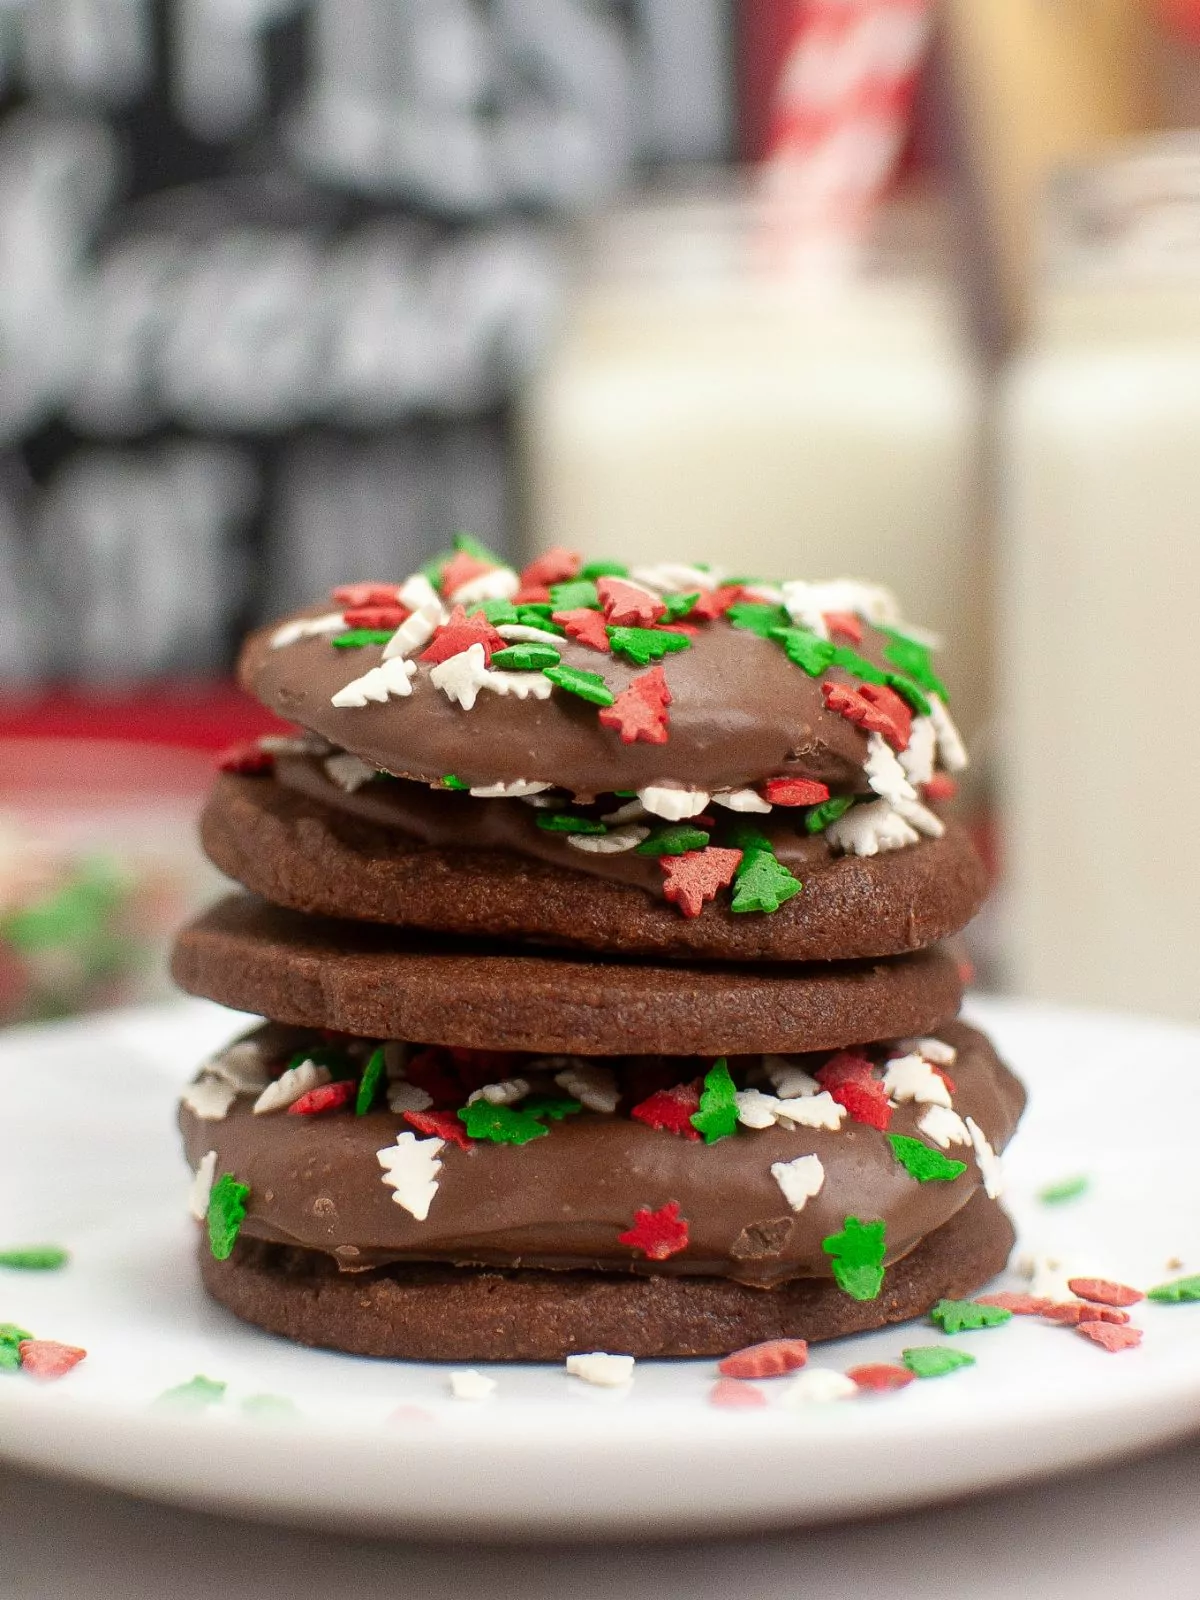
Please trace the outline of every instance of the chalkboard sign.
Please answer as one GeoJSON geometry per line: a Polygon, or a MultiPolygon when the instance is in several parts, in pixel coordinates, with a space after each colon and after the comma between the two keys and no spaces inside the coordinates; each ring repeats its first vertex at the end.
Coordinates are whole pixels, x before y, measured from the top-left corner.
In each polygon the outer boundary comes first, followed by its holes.
{"type": "Polygon", "coordinates": [[[502,546],[512,523],[505,405],[549,338],[566,280],[565,225],[657,161],[722,156],[728,128],[725,6],[717,0],[34,0],[0,0],[0,682],[60,677],[108,681],[223,668],[240,627],[345,578],[410,568],[451,527],[465,525],[502,546]]]}

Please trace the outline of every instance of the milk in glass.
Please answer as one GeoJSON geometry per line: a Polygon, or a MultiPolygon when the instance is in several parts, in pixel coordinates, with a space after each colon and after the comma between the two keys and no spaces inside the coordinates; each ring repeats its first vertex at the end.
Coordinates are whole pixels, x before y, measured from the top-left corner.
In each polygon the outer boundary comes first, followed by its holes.
{"type": "Polygon", "coordinates": [[[987,675],[987,602],[976,498],[981,381],[953,284],[954,246],[941,209],[924,198],[888,202],[862,242],[798,240],[785,215],[752,195],[711,191],[646,199],[622,210],[588,232],[581,253],[580,282],[556,349],[523,398],[522,443],[530,550],[554,543],[633,562],[651,558],[718,561],[736,573],[811,577],[866,576],[895,587],[908,615],[946,634],[946,673],[957,686],[956,713],[967,730],[979,721],[987,675]]]}
{"type": "Polygon", "coordinates": [[[1148,1009],[1193,1019],[1200,1015],[1200,851],[1189,820],[1200,805],[1200,737],[1192,704],[1200,682],[1200,137],[1189,134],[1144,142],[1107,162],[1063,176],[1051,197],[1045,267],[1031,334],[1005,381],[1001,412],[1002,567],[997,684],[1006,726],[1006,902],[1010,977],[1023,992],[1057,999],[1148,1009]]]}

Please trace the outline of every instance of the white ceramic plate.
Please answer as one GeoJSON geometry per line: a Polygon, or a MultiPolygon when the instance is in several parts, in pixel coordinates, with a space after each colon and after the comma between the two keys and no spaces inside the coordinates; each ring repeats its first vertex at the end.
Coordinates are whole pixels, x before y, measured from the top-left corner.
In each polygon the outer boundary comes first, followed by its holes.
{"type": "MultiPolygon", "coordinates": [[[[977,1356],[977,1366],[888,1395],[792,1410],[779,1403],[782,1380],[763,1384],[766,1406],[737,1411],[712,1407],[713,1362],[643,1363],[627,1391],[601,1391],[550,1367],[489,1368],[499,1388],[482,1403],[451,1399],[445,1369],[309,1352],[248,1328],[205,1299],[198,1284],[173,1112],[178,1087],[204,1054],[236,1029],[229,1013],[197,1002],[11,1033],[0,1044],[0,1245],[52,1241],[70,1247],[72,1263],[59,1273],[0,1272],[0,1319],[90,1350],[88,1360],[55,1385],[0,1374],[0,1452],[10,1459],[174,1502],[288,1521],[395,1533],[527,1537],[742,1530],[893,1510],[1116,1456],[1200,1428],[1200,1306],[1139,1306],[1144,1346],[1111,1356],[1070,1332],[1030,1318],[945,1341],[935,1328],[913,1324],[814,1350],[822,1367],[895,1359],[907,1345],[948,1342],[977,1356]],[[158,1394],[199,1372],[228,1384],[223,1400],[202,1412],[152,1404],[158,1394]],[[295,1403],[287,1418],[245,1411],[242,1403],[265,1392],[295,1403]]],[[[1193,1146],[1200,1115],[1200,1032],[1157,1022],[982,1002],[972,1008],[1031,1088],[1031,1106],[1008,1161],[1008,1196],[1026,1249],[1060,1256],[1074,1269],[1146,1286],[1200,1266],[1200,1177],[1193,1146]],[[1036,1199],[1041,1186],[1080,1174],[1091,1180],[1084,1197],[1052,1208],[1036,1199]]]]}

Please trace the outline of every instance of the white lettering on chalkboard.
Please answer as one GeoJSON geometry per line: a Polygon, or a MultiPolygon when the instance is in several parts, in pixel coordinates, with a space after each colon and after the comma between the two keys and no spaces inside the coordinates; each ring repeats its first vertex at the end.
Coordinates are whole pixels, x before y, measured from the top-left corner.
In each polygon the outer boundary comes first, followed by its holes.
{"type": "Polygon", "coordinates": [[[54,411],[75,377],[81,311],[74,288],[97,217],[113,194],[115,160],[112,139],[103,123],[80,119],[57,119],[27,110],[9,117],[0,136],[0,440],[19,437],[54,411]]]}
{"type": "MultiPolygon", "coordinates": [[[[415,0],[173,0],[165,7],[168,99],[184,127],[219,144],[262,131],[272,122],[267,42],[272,31],[293,22],[303,27],[305,47],[296,54],[300,80],[278,86],[278,129],[301,172],[350,191],[390,199],[412,200],[449,214],[475,214],[519,202],[574,209],[610,195],[629,171],[635,147],[635,56],[631,32],[618,7],[598,0],[415,0]]],[[[150,88],[154,57],[151,0],[0,0],[0,43],[11,77],[36,93],[66,92],[89,103],[118,107],[134,103],[150,88]]]]}
{"type": "MultiPolygon", "coordinates": [[[[47,669],[109,682],[170,672],[202,672],[222,665],[232,621],[247,598],[247,564],[241,535],[265,489],[252,451],[239,445],[178,440],[133,448],[85,448],[65,462],[43,490],[34,521],[44,583],[34,590],[17,531],[19,496],[0,479],[0,678],[12,681],[47,669]]],[[[503,549],[507,519],[505,450],[501,429],[494,423],[466,422],[394,433],[385,440],[357,442],[329,435],[299,436],[286,446],[272,476],[267,567],[257,609],[266,618],[327,592],[336,582],[412,569],[447,528],[469,527],[493,547],[503,549]]]]}
{"type": "Polygon", "coordinates": [[[21,530],[22,517],[28,486],[16,462],[0,459],[0,683],[21,683],[35,681],[49,665],[49,650],[53,635],[49,610],[33,581],[32,560],[21,530]]]}
{"type": "Polygon", "coordinates": [[[247,455],[236,447],[186,441],[139,451],[86,450],[67,461],[40,500],[38,534],[49,587],[70,625],[62,631],[70,670],[94,680],[213,670],[223,664],[224,629],[244,590],[245,571],[236,535],[252,513],[257,491],[254,469],[247,455]]]}
{"type": "Polygon", "coordinates": [[[124,436],[170,420],[206,430],[279,432],[305,422],[384,424],[413,411],[450,417],[485,410],[503,399],[533,366],[551,331],[561,292],[562,263],[554,237],[527,223],[456,235],[432,244],[397,223],[369,225],[329,244],[279,229],[234,229],[186,250],[175,236],[146,237],[114,247],[77,284],[84,312],[78,324],[73,360],[58,369],[66,414],[80,429],[101,435],[124,436]]]}
{"type": "MultiPolygon", "coordinates": [[[[202,138],[215,142],[227,141],[266,120],[269,107],[269,88],[263,33],[299,15],[305,8],[305,0],[177,0],[171,9],[172,27],[173,100],[181,122],[202,138]]],[[[403,6],[406,0],[389,0],[403,6]]]]}
{"type": "Polygon", "coordinates": [[[278,431],[305,421],[385,423],[412,411],[454,416],[489,407],[504,397],[532,366],[548,335],[561,289],[562,263],[555,235],[533,224],[515,223],[439,239],[402,223],[373,223],[331,242],[283,229],[233,228],[194,246],[175,233],[142,235],[114,243],[93,263],[87,255],[98,214],[113,192],[112,141],[103,124],[53,119],[30,113],[9,119],[0,132],[0,336],[0,440],[14,440],[58,411],[86,432],[121,438],[171,420],[219,430],[278,431]]]}
{"type": "Polygon", "coordinates": [[[24,86],[49,97],[64,91],[87,102],[105,106],[118,106],[142,95],[150,85],[153,67],[152,0],[14,0],[0,4],[0,28],[9,40],[24,86]]]}
{"type": "Polygon", "coordinates": [[[378,578],[391,572],[412,570],[445,540],[445,530],[468,527],[491,546],[503,548],[507,517],[505,451],[498,427],[472,422],[409,432],[383,440],[359,443],[328,437],[298,440],[286,448],[273,503],[268,544],[272,555],[263,609],[267,616],[310,601],[348,578],[378,578]]]}
{"type": "Polygon", "coordinates": [[[106,678],[206,669],[223,662],[231,625],[247,599],[242,551],[251,529],[268,533],[263,610],[308,597],[358,565],[364,574],[412,566],[435,531],[465,525],[502,547],[509,491],[503,423],[494,420],[546,345],[563,288],[564,262],[551,216],[602,201],[629,175],[636,147],[651,159],[723,154],[725,109],[699,110],[724,94],[724,0],[0,0],[0,92],[31,98],[0,118],[0,448],[62,421],[96,445],[51,430],[32,442],[36,487],[0,455],[0,679],[46,670],[106,678]],[[226,177],[189,184],[198,154],[178,126],[214,147],[199,164],[226,177]],[[377,212],[411,204],[466,228],[377,212]]]}
{"type": "Polygon", "coordinates": [[[327,182],[383,198],[410,198],[447,212],[474,213],[516,201],[575,208],[611,194],[630,167],[633,153],[633,54],[630,40],[615,9],[579,0],[495,0],[490,8],[465,0],[312,0],[312,70],[290,124],[290,144],[301,167],[327,182]]]}

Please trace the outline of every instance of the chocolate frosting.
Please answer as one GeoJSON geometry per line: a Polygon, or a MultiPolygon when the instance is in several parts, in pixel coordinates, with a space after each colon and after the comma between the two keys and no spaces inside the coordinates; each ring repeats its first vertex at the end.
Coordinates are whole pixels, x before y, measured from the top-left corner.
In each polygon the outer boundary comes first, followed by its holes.
{"type": "MultiPolygon", "coordinates": [[[[270,645],[278,623],[249,637],[238,670],[243,687],[280,715],[320,734],[384,771],[429,782],[451,773],[474,787],[520,780],[549,782],[582,797],[667,782],[710,792],[750,786],[772,776],[803,776],[825,783],[833,793],[866,793],[863,764],[867,754],[867,738],[855,725],[825,707],[819,681],[791,662],[779,645],[721,620],[698,625],[687,648],[661,663],[672,698],[667,744],[622,743],[617,733],[599,724],[596,706],[556,689],[550,698],[520,700],[483,691],[469,712],[449,700],[429,679],[430,665],[418,659],[411,697],[358,707],[334,707],[332,695],[382,661],[381,645],[339,650],[325,637],[309,637],[276,649],[270,645]]],[[[559,640],[562,664],[600,674],[618,695],[644,669],[571,640],[559,640]]],[[[883,634],[866,625],[859,653],[877,666],[886,666],[883,634]]],[[[835,666],[822,675],[830,681],[852,683],[852,677],[835,666]]],[[[328,605],[294,613],[294,617],[319,615],[328,605]]]]}
{"type": "MultiPolygon", "coordinates": [[[[179,1117],[189,1160],[194,1168],[209,1150],[217,1151],[217,1173],[230,1172],[250,1187],[245,1236],[325,1252],[348,1271],[399,1261],[722,1276],[763,1287],[794,1277],[829,1278],[832,1264],[820,1242],[840,1229],[847,1214],[887,1222],[887,1260],[896,1261],[958,1212],[981,1187],[972,1150],[953,1145],[947,1153],[966,1162],[966,1171],[951,1182],[917,1182],[896,1159],[884,1133],[847,1119],[838,1132],[742,1129],[710,1146],[650,1128],[624,1115],[577,1114],[552,1125],[550,1134],[519,1147],[476,1142],[469,1150],[444,1145],[439,1186],[426,1221],[417,1221],[393,1200],[375,1156],[409,1125],[388,1112],[320,1117],[251,1114],[252,1099],[240,1098],[223,1121],[202,1121],[184,1106],[179,1117]],[[677,1200],[691,1236],[686,1250],[662,1263],[645,1262],[617,1240],[641,1207],[655,1209],[677,1200]],[[826,1172],[824,1187],[798,1214],[791,1211],[770,1171],[772,1163],[817,1154],[826,1172]]],[[[997,1150],[1007,1144],[1024,1104],[1024,1092],[979,1031],[954,1021],[936,1031],[956,1048],[954,1107],[960,1115],[974,1118],[997,1150]]],[[[895,1110],[890,1131],[914,1136],[923,1107],[906,1104],[895,1110]]]]}

